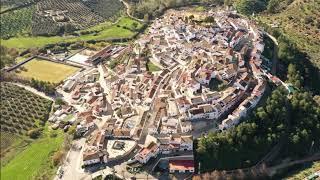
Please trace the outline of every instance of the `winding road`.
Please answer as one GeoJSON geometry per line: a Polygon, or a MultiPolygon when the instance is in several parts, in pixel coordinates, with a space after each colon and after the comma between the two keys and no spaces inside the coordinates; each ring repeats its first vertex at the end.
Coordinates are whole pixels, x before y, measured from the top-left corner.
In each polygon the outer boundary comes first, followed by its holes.
{"type": "Polygon", "coordinates": [[[135,17],[130,14],[130,6],[127,2],[123,0],[118,0],[126,6],[126,12],[127,16],[128,16],[133,19],[141,22],[145,22],[143,21],[145,20],[139,19],[135,17]]]}

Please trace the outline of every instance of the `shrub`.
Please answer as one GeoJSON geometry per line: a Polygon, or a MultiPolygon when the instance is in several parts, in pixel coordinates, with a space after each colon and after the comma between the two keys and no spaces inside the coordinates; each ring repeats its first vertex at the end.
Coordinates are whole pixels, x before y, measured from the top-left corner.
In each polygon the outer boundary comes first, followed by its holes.
{"type": "Polygon", "coordinates": [[[57,137],[57,133],[56,132],[52,132],[50,135],[51,138],[53,138],[57,137]]]}
{"type": "Polygon", "coordinates": [[[38,128],[30,130],[27,132],[27,134],[30,138],[35,139],[39,137],[41,135],[42,129],[38,128]]]}
{"type": "Polygon", "coordinates": [[[60,151],[56,151],[58,152],[55,152],[52,158],[53,164],[55,166],[59,165],[63,159],[64,153],[65,152],[60,151]]]}

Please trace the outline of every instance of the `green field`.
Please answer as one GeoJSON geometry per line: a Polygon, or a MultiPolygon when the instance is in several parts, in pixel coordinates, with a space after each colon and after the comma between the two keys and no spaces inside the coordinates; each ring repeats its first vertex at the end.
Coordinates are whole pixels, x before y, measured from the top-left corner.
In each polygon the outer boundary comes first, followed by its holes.
{"type": "Polygon", "coordinates": [[[22,70],[17,74],[20,76],[28,78],[33,78],[38,80],[47,81],[54,83],[58,83],[74,73],[80,69],[75,67],[44,60],[38,59],[34,59],[22,66],[27,70],[22,70]]]}
{"type": "Polygon", "coordinates": [[[46,128],[42,137],[36,140],[32,143],[24,150],[16,155],[8,164],[1,168],[1,180],[21,180],[36,179],[36,177],[42,177],[42,179],[50,179],[54,174],[56,170],[55,166],[53,166],[51,157],[53,153],[61,148],[63,141],[63,133],[59,131],[56,137],[51,137],[50,134],[53,134],[52,130],[49,130],[46,128]]]}
{"type": "Polygon", "coordinates": [[[142,28],[142,24],[130,18],[126,17],[122,17],[117,23],[113,24],[109,22],[102,23],[98,25],[79,32],[90,31],[96,31],[93,33],[86,34],[78,37],[74,36],[69,36],[63,37],[59,36],[45,37],[41,36],[31,37],[19,37],[11,38],[7,40],[1,40],[1,44],[5,46],[13,48],[13,47],[18,48],[24,48],[41,47],[47,44],[54,44],[60,42],[75,42],[79,41],[98,40],[102,40],[112,38],[129,38],[136,34],[132,29],[132,23],[137,23],[138,24],[136,29],[142,28]],[[122,27],[127,27],[127,29],[122,27]]]}
{"type": "Polygon", "coordinates": [[[148,70],[151,72],[158,71],[162,70],[160,68],[151,62],[149,61],[147,64],[148,70]]]}

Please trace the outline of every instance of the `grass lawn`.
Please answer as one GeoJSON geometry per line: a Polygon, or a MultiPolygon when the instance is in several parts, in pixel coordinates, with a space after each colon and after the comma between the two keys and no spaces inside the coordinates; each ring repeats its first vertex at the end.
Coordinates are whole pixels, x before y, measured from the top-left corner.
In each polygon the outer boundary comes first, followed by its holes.
{"type": "Polygon", "coordinates": [[[62,64],[56,63],[50,61],[38,59],[34,59],[22,66],[27,70],[18,72],[18,75],[28,78],[33,78],[38,80],[47,81],[54,83],[58,83],[63,80],[67,77],[73,74],[80,69],[78,68],[62,64]]]}
{"type": "Polygon", "coordinates": [[[24,150],[16,155],[8,164],[1,168],[1,180],[7,180],[11,179],[18,180],[25,180],[34,179],[40,175],[46,174],[46,178],[51,178],[55,174],[56,168],[52,163],[51,157],[54,152],[61,148],[64,138],[62,131],[56,131],[57,135],[56,137],[49,137],[53,132],[47,128],[43,131],[43,136],[33,142],[24,150]]]}
{"type": "Polygon", "coordinates": [[[151,62],[149,61],[147,64],[148,70],[152,72],[162,70],[160,68],[151,62]]]}
{"type": "Polygon", "coordinates": [[[80,37],[71,36],[67,36],[63,37],[59,36],[45,37],[41,36],[33,37],[19,37],[11,38],[7,40],[1,40],[1,44],[5,46],[13,48],[13,47],[18,48],[24,48],[41,47],[47,44],[53,44],[61,42],[73,42],[80,41],[97,40],[101,40],[111,38],[128,38],[133,36],[136,32],[130,30],[132,27],[134,22],[137,23],[137,29],[141,28],[142,24],[139,22],[127,17],[122,17],[115,25],[109,22],[105,22],[93,27],[87,29],[82,31],[98,31],[97,33],[93,33],[79,36],[80,37]],[[124,26],[128,27],[129,29],[122,28],[124,26]]]}

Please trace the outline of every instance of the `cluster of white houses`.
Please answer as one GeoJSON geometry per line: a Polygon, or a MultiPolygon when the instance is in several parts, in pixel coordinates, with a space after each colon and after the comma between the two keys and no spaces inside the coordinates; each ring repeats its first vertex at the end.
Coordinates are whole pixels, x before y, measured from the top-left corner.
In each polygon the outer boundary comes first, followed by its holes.
{"type": "Polygon", "coordinates": [[[146,146],[141,149],[135,156],[136,160],[143,164],[146,164],[151,158],[155,157],[159,154],[168,154],[176,152],[185,151],[193,151],[193,137],[190,135],[184,135],[186,136],[175,134],[171,134],[173,135],[160,137],[152,136],[148,135],[146,142],[146,146]]]}
{"type": "MultiPolygon", "coordinates": [[[[266,88],[266,82],[261,65],[262,61],[260,56],[264,49],[264,45],[261,32],[252,22],[240,18],[232,12],[227,11],[209,12],[201,12],[198,18],[213,16],[216,24],[198,24],[188,17],[184,11],[170,10],[163,17],[155,20],[146,34],[136,41],[134,47],[120,49],[119,51],[131,51],[135,54],[125,63],[116,65],[115,70],[108,70],[102,64],[102,70],[106,74],[115,73],[111,78],[103,78],[107,86],[100,84],[95,80],[101,76],[96,70],[87,75],[79,75],[75,78],[71,78],[64,84],[63,89],[70,93],[70,97],[75,104],[86,108],[78,113],[78,118],[83,120],[76,130],[85,131],[96,128],[94,121],[112,111],[111,116],[100,129],[96,132],[83,153],[83,164],[87,165],[110,161],[110,156],[106,150],[106,139],[138,140],[137,131],[142,132],[145,128],[148,134],[143,147],[135,154],[134,159],[142,164],[146,164],[149,160],[161,154],[169,154],[193,150],[193,137],[190,135],[193,129],[192,123],[201,120],[216,120],[226,117],[219,126],[219,129],[224,130],[237,125],[242,117],[246,116],[247,112],[258,104],[266,88]],[[161,69],[155,72],[146,71],[149,61],[161,69]],[[146,118],[151,122],[145,123],[146,118]]],[[[194,171],[193,160],[178,160],[169,162],[170,172],[194,171]]],[[[110,48],[106,48],[100,55],[111,56],[110,48]]],[[[94,58],[95,60],[99,60],[99,56],[94,58]]]]}
{"type": "MultiPolygon", "coordinates": [[[[136,51],[141,52],[149,50],[152,56],[151,61],[164,69],[161,74],[168,74],[169,78],[169,85],[161,89],[159,95],[166,95],[167,97],[165,101],[170,107],[164,107],[165,113],[157,119],[149,129],[149,134],[177,133],[180,122],[180,127],[185,127],[186,133],[193,128],[185,124],[190,120],[205,119],[217,119],[226,113],[231,113],[228,118],[224,120],[220,128],[223,130],[238,124],[240,118],[246,115],[246,112],[257,104],[263,94],[266,85],[260,69],[261,61],[260,56],[264,49],[264,45],[260,31],[250,21],[240,18],[231,12],[222,11],[204,13],[205,16],[214,16],[216,24],[210,28],[190,22],[183,11],[170,11],[162,18],[155,20],[147,34],[137,41],[138,47],[136,51]],[[221,92],[214,91],[210,89],[210,82],[214,79],[226,86],[233,85],[221,92]],[[255,85],[254,89],[249,97],[245,97],[245,93],[250,85],[255,85]],[[250,67],[246,66],[245,59],[248,55],[250,59],[249,63],[250,67]],[[175,118],[175,113],[172,114],[172,110],[176,108],[179,118],[175,118]],[[169,90],[173,95],[167,95],[169,90]],[[248,71],[248,68],[252,69],[252,73],[248,71]],[[173,108],[172,102],[176,102],[173,108]]],[[[154,96],[164,78],[161,76],[156,78],[149,92],[150,97],[154,96]]]]}

